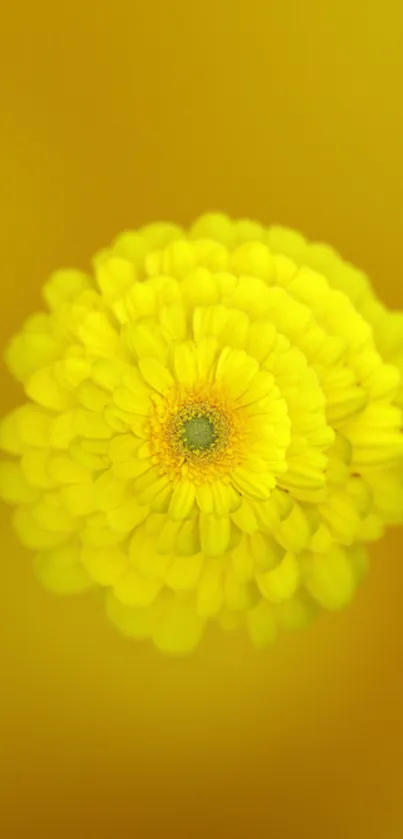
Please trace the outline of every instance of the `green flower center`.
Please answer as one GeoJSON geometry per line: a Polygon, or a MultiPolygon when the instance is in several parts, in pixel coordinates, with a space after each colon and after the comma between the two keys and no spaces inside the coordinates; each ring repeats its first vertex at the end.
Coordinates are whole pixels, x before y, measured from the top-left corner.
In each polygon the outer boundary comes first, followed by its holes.
{"type": "Polygon", "coordinates": [[[217,435],[213,422],[208,416],[197,416],[186,420],[183,426],[183,434],[185,443],[190,450],[208,450],[215,443],[217,435]]]}

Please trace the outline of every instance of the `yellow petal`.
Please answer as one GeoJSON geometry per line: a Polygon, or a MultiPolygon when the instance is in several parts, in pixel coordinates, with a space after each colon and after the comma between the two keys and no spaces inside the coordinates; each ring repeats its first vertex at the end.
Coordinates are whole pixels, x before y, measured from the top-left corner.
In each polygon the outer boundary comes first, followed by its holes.
{"type": "Polygon", "coordinates": [[[323,523],[319,525],[319,526],[313,535],[310,542],[309,547],[314,553],[326,553],[330,551],[334,543],[334,540],[328,528],[323,524],[323,523]]]}
{"type": "Polygon", "coordinates": [[[88,481],[78,484],[62,485],[60,492],[62,500],[66,509],[71,515],[76,517],[87,516],[94,512],[95,508],[94,486],[92,481],[88,481]]]}
{"type": "Polygon", "coordinates": [[[142,228],[140,232],[147,245],[149,251],[153,251],[164,248],[170,243],[183,239],[183,231],[180,226],[166,222],[155,222],[142,228]]]}
{"type": "Polygon", "coordinates": [[[254,607],[248,612],[246,617],[249,636],[255,647],[264,647],[274,641],[277,632],[275,612],[272,606],[263,599],[254,607]]]}
{"type": "Polygon", "coordinates": [[[292,501],[288,493],[279,492],[278,490],[274,490],[269,499],[263,502],[254,502],[254,511],[257,523],[255,530],[260,526],[265,531],[271,534],[273,530],[277,527],[280,521],[280,518],[284,518],[286,514],[290,512],[292,508],[292,501]],[[288,510],[282,511],[279,507],[277,501],[279,499],[285,499],[288,504],[288,510]]]}
{"type": "Polygon", "coordinates": [[[223,385],[230,393],[232,397],[236,399],[242,396],[256,376],[259,371],[259,364],[255,359],[242,350],[237,350],[226,347],[222,350],[217,363],[215,378],[218,383],[223,385]]]}
{"type": "Polygon", "coordinates": [[[127,486],[127,482],[119,478],[110,470],[106,470],[102,475],[95,480],[94,487],[94,494],[96,506],[101,510],[107,511],[118,507],[123,500],[127,486]]]}
{"type": "Polygon", "coordinates": [[[270,253],[266,245],[261,242],[249,241],[236,248],[231,257],[231,266],[236,274],[243,274],[261,278],[267,281],[273,278],[275,271],[275,265],[274,258],[270,253]]]}
{"type": "Polygon", "coordinates": [[[233,221],[224,214],[220,213],[209,213],[203,215],[194,222],[189,233],[191,240],[202,239],[207,239],[215,241],[229,247],[235,242],[235,226],[233,221]]]}
{"type": "Polygon", "coordinates": [[[87,590],[93,586],[93,582],[87,573],[81,562],[80,552],[78,548],[74,547],[62,547],[40,552],[35,558],[34,563],[34,567],[36,575],[45,588],[57,594],[65,594],[69,595],[79,593],[87,590]]]}
{"type": "Polygon", "coordinates": [[[95,582],[104,586],[114,585],[125,571],[128,564],[128,558],[125,552],[117,547],[102,548],[96,549],[88,547],[84,547],[81,554],[82,562],[90,578],[95,582]]]}
{"type": "Polygon", "coordinates": [[[240,508],[231,514],[231,519],[234,523],[242,532],[250,534],[258,530],[259,525],[255,514],[249,500],[241,496],[242,500],[240,508]]]}
{"type": "Polygon", "coordinates": [[[180,239],[169,243],[164,250],[162,264],[163,273],[176,277],[181,278],[185,276],[191,271],[195,264],[195,256],[191,244],[184,239],[180,239]]]}
{"type": "Polygon", "coordinates": [[[247,219],[243,219],[234,222],[235,239],[238,245],[238,246],[243,243],[253,246],[266,239],[267,235],[267,232],[263,226],[256,222],[247,219]]]}
{"type": "Polygon", "coordinates": [[[110,401],[110,395],[90,381],[84,381],[77,389],[77,398],[84,407],[95,412],[102,412],[103,410],[110,401]]]}
{"type": "Polygon", "coordinates": [[[229,484],[225,484],[221,481],[215,481],[210,484],[210,488],[213,504],[212,512],[218,516],[224,516],[239,509],[242,503],[242,498],[238,492],[229,484]]]}
{"type": "Polygon", "coordinates": [[[199,267],[189,273],[182,282],[181,289],[187,303],[193,309],[201,305],[213,305],[217,303],[219,299],[219,289],[216,276],[207,269],[203,267],[199,267]]]}
{"type": "Polygon", "coordinates": [[[346,553],[342,548],[335,547],[329,554],[305,554],[303,570],[305,585],[308,591],[321,606],[332,611],[339,610],[349,603],[354,593],[355,585],[353,570],[346,553]]]}
{"type": "Polygon", "coordinates": [[[159,319],[160,323],[170,340],[185,340],[187,337],[187,324],[184,306],[179,303],[171,303],[173,304],[163,306],[159,313],[159,319]]]}
{"type": "Polygon", "coordinates": [[[112,392],[115,388],[120,386],[123,382],[123,377],[125,366],[120,360],[105,358],[94,360],[91,369],[91,374],[93,381],[109,392],[112,392]]]}
{"type": "Polygon", "coordinates": [[[96,260],[95,265],[95,273],[96,281],[104,298],[108,303],[112,303],[118,298],[128,292],[136,280],[136,274],[134,265],[118,255],[101,260],[96,260]]]}
{"type": "Polygon", "coordinates": [[[75,411],[73,410],[61,414],[54,419],[49,430],[48,443],[49,446],[59,449],[68,449],[76,435],[74,424],[75,424],[75,411]]]}
{"type": "Polygon", "coordinates": [[[226,570],[224,582],[224,601],[227,608],[231,610],[235,610],[244,611],[248,609],[252,606],[254,597],[252,588],[245,583],[238,580],[230,565],[226,570]]]}
{"type": "Polygon", "coordinates": [[[182,520],[188,518],[192,510],[195,497],[195,488],[194,483],[183,478],[177,485],[173,491],[169,508],[169,514],[173,520],[182,520]]]}
{"type": "Polygon", "coordinates": [[[199,342],[196,353],[199,379],[202,381],[212,381],[218,349],[218,344],[215,338],[207,338],[199,342]]]}
{"type": "Polygon", "coordinates": [[[187,599],[180,599],[176,597],[172,597],[168,603],[166,611],[160,621],[154,625],[153,640],[157,647],[167,653],[174,654],[183,654],[188,652],[194,648],[200,641],[203,633],[204,625],[204,621],[198,614],[192,601],[187,599]]]}
{"type": "Polygon", "coordinates": [[[125,387],[115,389],[113,395],[113,399],[118,408],[129,413],[139,414],[145,416],[150,412],[150,400],[147,393],[134,393],[125,387]]]}
{"type": "Polygon", "coordinates": [[[82,357],[73,357],[60,360],[53,367],[53,372],[56,379],[60,386],[69,390],[78,388],[84,383],[88,384],[88,380],[91,374],[92,363],[87,359],[82,357]]]}
{"type": "Polygon", "coordinates": [[[42,499],[31,508],[33,519],[39,527],[51,532],[67,534],[77,529],[78,524],[75,518],[63,507],[59,493],[44,495],[42,499]]]}
{"type": "Polygon", "coordinates": [[[195,495],[198,506],[201,512],[208,514],[213,513],[214,505],[213,498],[213,494],[211,489],[211,485],[208,481],[199,485],[195,489],[195,495]]]}
{"type": "Polygon", "coordinates": [[[257,531],[249,536],[249,543],[250,549],[256,568],[260,571],[268,571],[272,570],[278,566],[282,560],[284,555],[284,550],[270,535],[257,531]]]}
{"type": "Polygon", "coordinates": [[[263,362],[273,349],[276,338],[276,329],[274,324],[269,321],[260,321],[251,324],[249,328],[247,349],[248,353],[254,357],[259,363],[263,362]]]}
{"type": "Polygon", "coordinates": [[[216,622],[225,633],[232,633],[234,632],[243,626],[245,616],[242,611],[238,611],[230,610],[224,607],[223,607],[216,616],[216,622]]]}
{"type": "Polygon", "coordinates": [[[174,521],[171,519],[167,518],[163,524],[157,541],[157,549],[159,553],[166,554],[172,554],[175,550],[176,540],[182,526],[182,522],[178,521],[174,521]]]}
{"type": "MultiPolygon", "coordinates": [[[[138,500],[140,504],[153,504],[153,502],[157,502],[158,507],[158,497],[162,494],[167,494],[170,498],[172,491],[172,487],[170,479],[165,475],[159,477],[154,475],[154,470],[149,470],[153,473],[150,481],[150,476],[148,476],[147,484],[145,486],[146,481],[140,485],[140,481],[142,481],[145,475],[137,479],[135,483],[135,489],[138,494],[138,500]]],[[[153,507],[154,511],[158,513],[158,509],[153,507]]]]}
{"type": "Polygon", "coordinates": [[[197,610],[199,615],[206,617],[216,614],[222,606],[224,593],[224,569],[220,560],[208,559],[204,565],[198,588],[197,603],[197,610]]]}
{"type": "Polygon", "coordinates": [[[173,347],[173,367],[177,381],[188,386],[195,384],[198,379],[197,358],[193,345],[182,343],[173,347]]]}
{"type": "Polygon", "coordinates": [[[231,475],[231,479],[234,486],[241,494],[245,494],[257,499],[266,500],[275,486],[275,479],[270,472],[255,472],[240,466],[232,470],[231,475]]]}
{"type": "Polygon", "coordinates": [[[84,481],[88,481],[90,477],[90,472],[78,464],[68,454],[60,453],[50,455],[48,461],[47,470],[51,480],[59,484],[71,484],[80,483],[84,481]]]}
{"type": "Polygon", "coordinates": [[[163,363],[165,360],[167,352],[167,345],[161,334],[161,331],[154,325],[147,324],[140,322],[130,323],[124,328],[123,337],[126,344],[135,357],[148,357],[157,358],[163,363]]]}
{"type": "Polygon", "coordinates": [[[51,367],[46,367],[35,371],[29,378],[25,388],[27,395],[35,402],[42,406],[51,410],[60,411],[67,410],[74,405],[74,395],[58,384],[51,367]]]}
{"type": "Polygon", "coordinates": [[[275,530],[275,536],[286,551],[298,553],[306,548],[311,534],[308,520],[301,506],[296,503],[294,503],[291,513],[275,530]]]}
{"type": "Polygon", "coordinates": [[[112,547],[121,543],[126,537],[126,533],[112,529],[108,521],[106,513],[99,513],[87,518],[85,526],[79,535],[83,544],[94,547],[105,548],[112,547]]]}
{"type": "Polygon", "coordinates": [[[82,272],[74,269],[68,269],[66,270],[60,270],[53,272],[49,279],[45,284],[43,290],[43,296],[50,309],[56,310],[64,303],[69,302],[77,298],[81,292],[90,287],[90,278],[82,272]]]}
{"type": "Polygon", "coordinates": [[[77,435],[94,439],[110,439],[113,434],[111,427],[107,423],[101,414],[83,408],[79,408],[76,412],[75,419],[75,430],[77,435]]]}
{"type": "Polygon", "coordinates": [[[124,604],[136,607],[143,607],[147,606],[156,598],[162,587],[162,582],[156,579],[146,578],[142,576],[135,570],[131,570],[119,579],[114,589],[115,596],[124,604]]]}
{"type": "Polygon", "coordinates": [[[172,560],[169,554],[159,553],[156,535],[146,532],[146,527],[138,527],[135,531],[130,541],[129,548],[129,553],[130,561],[134,569],[143,577],[164,581],[166,571],[172,560]]]}
{"type": "Polygon", "coordinates": [[[49,465],[49,453],[45,450],[30,450],[23,455],[21,459],[21,466],[23,474],[28,484],[36,488],[45,489],[49,489],[55,486],[55,479],[50,475],[48,467],[49,465]]]}
{"type": "Polygon", "coordinates": [[[318,611],[317,605],[307,593],[303,592],[298,592],[292,597],[276,605],[276,614],[279,625],[284,629],[288,631],[293,631],[297,629],[302,629],[308,626],[315,617],[318,611]]]}
{"type": "Polygon", "coordinates": [[[115,356],[115,354],[119,357],[121,352],[118,332],[113,328],[106,315],[101,312],[90,312],[85,318],[83,322],[78,329],[78,334],[88,351],[92,356],[110,358],[115,356]]]}
{"type": "Polygon", "coordinates": [[[270,394],[273,388],[274,378],[272,374],[265,371],[260,371],[238,400],[238,405],[243,406],[250,405],[267,396],[270,394]]]}
{"type": "Polygon", "coordinates": [[[396,406],[380,402],[376,402],[367,406],[347,428],[345,435],[353,447],[353,466],[360,468],[386,465],[403,456],[402,413],[396,406]]]}
{"type": "Polygon", "coordinates": [[[201,554],[190,556],[178,556],[174,558],[165,575],[165,582],[168,587],[176,591],[192,589],[197,585],[203,566],[205,560],[201,554]]]}
{"type": "Polygon", "coordinates": [[[202,550],[206,555],[211,557],[218,556],[228,550],[231,534],[231,520],[227,517],[219,517],[212,515],[200,513],[200,533],[202,550]]]}
{"type": "Polygon", "coordinates": [[[106,603],[106,612],[108,617],[117,628],[126,635],[137,639],[151,637],[155,624],[162,618],[166,604],[163,598],[159,597],[154,600],[150,605],[142,608],[135,608],[125,605],[111,592],[107,594],[106,603]]]}
{"type": "Polygon", "coordinates": [[[89,472],[99,472],[105,470],[109,465],[109,461],[106,452],[98,453],[88,448],[87,445],[95,441],[80,439],[75,439],[70,444],[65,454],[73,459],[76,464],[89,472]]]}
{"type": "MultiPolygon", "coordinates": [[[[210,341],[221,333],[228,321],[229,311],[227,307],[222,305],[214,306],[197,306],[193,313],[193,333],[196,343],[200,346],[208,340],[210,341]]],[[[218,343],[214,340],[215,347],[218,347],[218,343]]]]}
{"type": "Polygon", "coordinates": [[[112,439],[109,445],[108,452],[110,458],[112,462],[123,462],[129,459],[138,448],[141,442],[139,439],[130,434],[121,434],[123,435],[118,435],[112,439]]]}
{"type": "Polygon", "coordinates": [[[226,248],[219,243],[209,240],[198,240],[193,243],[193,248],[196,258],[197,264],[206,268],[213,272],[224,270],[228,265],[228,252],[226,248]]]}
{"type": "Polygon", "coordinates": [[[144,357],[139,360],[139,369],[145,381],[158,392],[162,393],[166,390],[173,387],[174,383],[174,379],[168,369],[156,358],[146,358],[144,357]]]}
{"type": "Polygon", "coordinates": [[[49,436],[53,418],[50,414],[46,413],[35,406],[29,404],[22,407],[18,413],[16,418],[19,436],[23,443],[40,448],[48,448],[49,444],[49,436]]]}
{"type": "Polygon", "coordinates": [[[18,420],[21,412],[21,408],[18,409],[11,412],[1,419],[0,424],[0,446],[1,450],[10,454],[17,455],[21,454],[24,448],[24,445],[21,440],[18,428],[18,420]]]}
{"type": "Polygon", "coordinates": [[[263,596],[273,603],[278,603],[292,596],[295,592],[299,582],[299,570],[297,560],[293,554],[288,553],[276,568],[263,574],[259,573],[256,575],[256,579],[263,596]]]}
{"type": "Polygon", "coordinates": [[[361,520],[358,507],[354,499],[350,497],[344,489],[331,494],[326,503],[327,504],[320,505],[319,510],[332,535],[337,537],[337,540],[350,545],[357,537],[361,524],[361,520]]]}
{"type": "Polygon", "coordinates": [[[150,509],[155,513],[167,513],[169,508],[172,490],[170,481],[166,485],[162,485],[162,487],[156,496],[151,500],[150,505],[150,509]]]}
{"type": "Polygon", "coordinates": [[[36,522],[31,509],[26,504],[22,507],[18,507],[15,511],[13,517],[13,525],[19,539],[24,546],[34,550],[42,550],[52,548],[65,542],[70,535],[70,533],[48,530],[42,527],[36,522]]]}
{"type": "Polygon", "coordinates": [[[14,504],[32,503],[40,497],[39,491],[30,485],[26,479],[22,470],[20,463],[10,462],[5,461],[0,463],[0,497],[9,503],[14,504]]]}
{"type": "Polygon", "coordinates": [[[138,478],[150,470],[150,463],[146,460],[140,460],[137,455],[126,460],[120,460],[114,463],[111,468],[116,477],[121,478],[138,478]]]}
{"type": "Polygon", "coordinates": [[[143,505],[139,505],[135,499],[131,499],[111,510],[107,514],[107,520],[111,528],[122,533],[128,533],[135,528],[145,520],[149,514],[148,508],[143,505]]]}
{"type": "Polygon", "coordinates": [[[199,517],[195,516],[191,519],[183,522],[177,536],[175,543],[175,549],[178,554],[186,556],[190,556],[200,552],[201,548],[200,532],[198,518],[199,517]]]}
{"type": "Polygon", "coordinates": [[[264,281],[258,278],[247,276],[240,276],[238,282],[237,286],[231,296],[231,304],[244,311],[253,318],[261,318],[267,316],[271,308],[270,304],[271,300],[268,289],[264,281]]]}
{"type": "Polygon", "coordinates": [[[13,375],[20,381],[24,381],[37,370],[55,362],[60,356],[62,352],[62,344],[51,334],[47,333],[29,334],[26,330],[26,324],[24,331],[13,337],[6,348],[4,355],[7,366],[13,375]]]}
{"type": "Polygon", "coordinates": [[[231,551],[232,567],[237,580],[240,582],[247,582],[253,579],[254,571],[254,559],[250,547],[249,540],[244,537],[236,548],[231,551]]]}

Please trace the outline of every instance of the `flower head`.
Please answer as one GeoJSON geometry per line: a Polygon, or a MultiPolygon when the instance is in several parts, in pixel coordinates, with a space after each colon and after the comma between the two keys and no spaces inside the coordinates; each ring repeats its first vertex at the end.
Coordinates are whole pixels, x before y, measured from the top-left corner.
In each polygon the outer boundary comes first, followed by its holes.
{"type": "Polygon", "coordinates": [[[0,444],[9,457],[1,465],[1,494],[16,506],[14,525],[23,543],[36,552],[35,569],[46,587],[63,594],[104,586],[108,615],[124,632],[135,637],[151,637],[163,651],[182,652],[195,647],[209,618],[228,628],[244,625],[256,646],[272,640],[279,626],[291,628],[307,625],[320,606],[334,611],[348,604],[365,569],[367,543],[379,538],[386,526],[403,520],[403,441],[402,430],[403,314],[388,312],[377,299],[366,277],[324,246],[311,245],[294,232],[210,215],[199,219],[188,232],[162,223],[119,236],[110,248],[95,256],[93,276],[71,270],[55,272],[43,289],[49,312],[32,316],[7,348],[6,358],[11,371],[22,383],[28,401],[2,421],[0,444]]]}

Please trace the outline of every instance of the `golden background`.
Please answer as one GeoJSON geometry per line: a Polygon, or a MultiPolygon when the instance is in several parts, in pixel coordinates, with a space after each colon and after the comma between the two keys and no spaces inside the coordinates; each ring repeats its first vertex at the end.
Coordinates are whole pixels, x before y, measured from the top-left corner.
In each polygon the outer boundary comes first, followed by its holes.
{"type": "MultiPolygon", "coordinates": [[[[66,6],[38,0],[5,5],[0,22],[2,41],[0,53],[1,345],[18,329],[24,317],[40,305],[40,286],[52,269],[67,265],[87,266],[90,256],[121,230],[161,218],[186,223],[210,208],[296,227],[313,239],[327,241],[371,275],[379,292],[390,306],[403,307],[402,266],[403,148],[403,12],[398,0],[327,2],[323,0],[173,0],[68,2],[66,6]]],[[[403,835],[403,685],[402,532],[393,532],[373,552],[372,570],[352,606],[339,616],[325,616],[303,635],[285,636],[268,652],[254,652],[247,643],[212,631],[192,659],[172,660],[120,637],[104,619],[100,605],[89,597],[58,599],[41,590],[31,571],[31,558],[12,535],[7,508],[1,511],[1,540],[3,548],[0,594],[1,670],[1,737],[0,820],[4,837],[126,839],[133,837],[244,837],[248,839],[400,839],[403,835]]],[[[2,367],[2,412],[17,403],[21,392],[2,367]]]]}

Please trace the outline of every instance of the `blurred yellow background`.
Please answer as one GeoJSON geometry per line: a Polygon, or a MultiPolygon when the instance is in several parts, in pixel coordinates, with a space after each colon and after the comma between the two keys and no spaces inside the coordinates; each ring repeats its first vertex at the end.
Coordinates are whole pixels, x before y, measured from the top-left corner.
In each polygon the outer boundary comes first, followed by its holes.
{"type": "MultiPolygon", "coordinates": [[[[44,0],[7,4],[1,16],[0,93],[2,120],[0,143],[2,298],[0,321],[2,346],[40,301],[40,286],[52,269],[68,265],[87,266],[92,253],[124,229],[162,218],[185,223],[209,208],[296,227],[313,239],[327,241],[369,273],[387,304],[403,308],[402,261],[403,153],[403,6],[396,0],[379,3],[312,0],[169,0],[70,1],[63,7],[44,0]]],[[[324,616],[305,634],[286,636],[265,653],[212,630],[192,659],[172,660],[120,637],[104,618],[100,604],[89,597],[58,599],[41,591],[31,572],[31,558],[11,533],[8,510],[1,509],[3,555],[0,592],[2,753],[0,787],[2,833],[7,837],[126,839],[130,837],[244,837],[248,839],[401,839],[403,835],[403,685],[402,531],[391,533],[373,552],[372,570],[353,605],[340,616],[324,616]]],[[[21,394],[2,366],[1,412],[17,404],[21,394]]]]}

